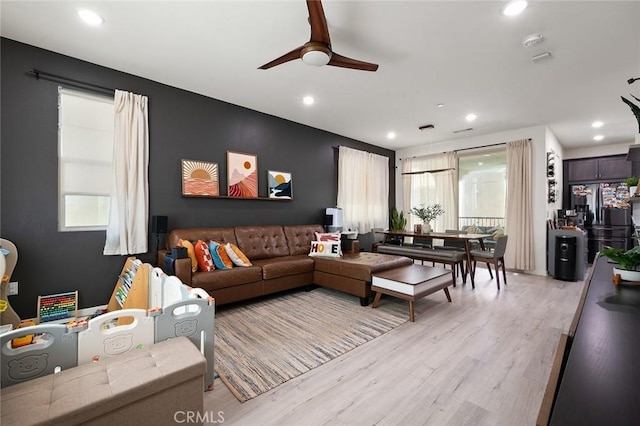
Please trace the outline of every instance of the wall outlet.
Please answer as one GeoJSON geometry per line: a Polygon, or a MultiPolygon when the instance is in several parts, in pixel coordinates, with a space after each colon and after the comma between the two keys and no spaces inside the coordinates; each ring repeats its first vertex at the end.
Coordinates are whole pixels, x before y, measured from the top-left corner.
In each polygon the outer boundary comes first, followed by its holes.
{"type": "Polygon", "coordinates": [[[18,293],[18,281],[8,282],[7,295],[17,295],[18,293]]]}

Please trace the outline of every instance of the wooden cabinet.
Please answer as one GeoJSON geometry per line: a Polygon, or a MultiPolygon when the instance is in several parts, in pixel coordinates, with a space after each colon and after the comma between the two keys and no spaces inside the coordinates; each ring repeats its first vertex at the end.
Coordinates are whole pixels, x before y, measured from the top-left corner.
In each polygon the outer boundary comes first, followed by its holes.
{"type": "Polygon", "coordinates": [[[586,183],[596,181],[610,181],[623,180],[632,175],[632,162],[627,160],[624,154],[619,156],[614,156],[574,160],[566,160],[567,165],[566,169],[567,173],[566,178],[567,182],[586,183]]]}

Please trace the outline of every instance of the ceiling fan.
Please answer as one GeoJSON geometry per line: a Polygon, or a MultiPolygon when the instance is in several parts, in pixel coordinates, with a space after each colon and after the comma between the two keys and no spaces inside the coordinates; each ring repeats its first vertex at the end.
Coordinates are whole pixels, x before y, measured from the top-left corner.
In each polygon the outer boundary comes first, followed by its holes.
{"type": "Polygon", "coordinates": [[[338,54],[332,51],[329,33],[322,5],[320,0],[306,0],[309,13],[309,21],[311,28],[311,34],[310,41],[301,46],[262,66],[258,69],[268,69],[273,67],[296,59],[300,59],[307,64],[317,66],[328,65],[359,70],[374,71],[378,70],[378,65],[346,57],[338,54]]]}

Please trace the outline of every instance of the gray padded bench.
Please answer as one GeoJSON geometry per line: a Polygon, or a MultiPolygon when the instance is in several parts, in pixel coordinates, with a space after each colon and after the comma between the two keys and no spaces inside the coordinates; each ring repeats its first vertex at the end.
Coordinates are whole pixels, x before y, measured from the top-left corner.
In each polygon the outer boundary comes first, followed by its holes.
{"type": "MultiPolygon", "coordinates": [[[[406,245],[401,246],[397,245],[382,244],[377,246],[376,251],[380,253],[404,256],[415,260],[432,262],[451,265],[452,269],[453,286],[456,287],[456,265],[460,264],[463,267],[466,257],[464,252],[446,249],[436,249],[432,248],[406,245]]],[[[462,273],[463,283],[466,283],[466,274],[462,273]]],[[[465,269],[461,268],[462,271],[465,269]]]]}
{"type": "Polygon", "coordinates": [[[98,425],[171,424],[183,422],[187,413],[202,413],[204,408],[204,375],[206,371],[206,360],[195,345],[184,336],[180,336],[98,362],[80,365],[66,370],[13,385],[2,389],[0,424],[21,426],[34,425],[98,425]]]}

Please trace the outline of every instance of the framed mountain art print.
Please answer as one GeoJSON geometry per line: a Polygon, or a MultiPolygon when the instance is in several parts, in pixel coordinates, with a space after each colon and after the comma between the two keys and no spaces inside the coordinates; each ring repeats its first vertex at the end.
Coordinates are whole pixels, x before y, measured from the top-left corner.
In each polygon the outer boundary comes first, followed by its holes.
{"type": "Polygon", "coordinates": [[[292,180],[291,173],[268,170],[268,180],[269,198],[274,199],[292,199],[292,180]]]}
{"type": "Polygon", "coordinates": [[[251,198],[258,198],[257,156],[256,155],[227,151],[227,173],[228,197],[251,198]]]}

